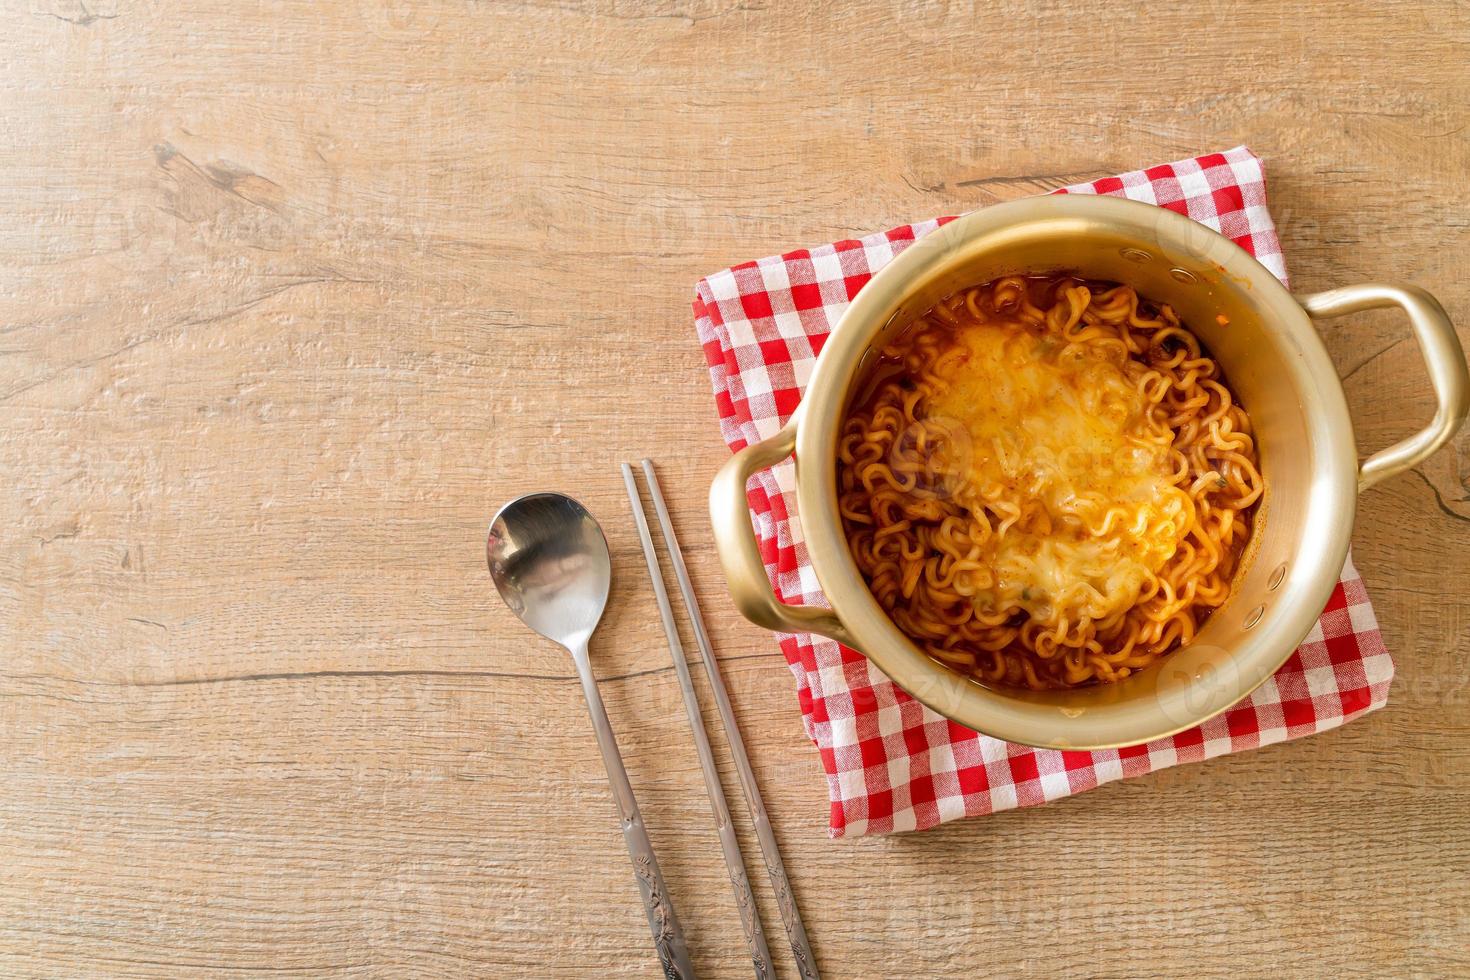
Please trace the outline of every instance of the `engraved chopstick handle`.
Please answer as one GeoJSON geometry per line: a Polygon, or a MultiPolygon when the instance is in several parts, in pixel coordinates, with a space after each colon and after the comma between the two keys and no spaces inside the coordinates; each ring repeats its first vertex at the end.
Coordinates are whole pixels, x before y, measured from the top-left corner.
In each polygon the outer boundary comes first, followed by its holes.
{"type": "Polygon", "coordinates": [[[800,976],[805,980],[820,980],[813,958],[809,942],[797,907],[789,886],[787,875],[768,824],[763,821],[764,833],[758,832],[767,860],[767,872],[775,893],[778,909],[788,933],[788,941],[800,976]],[[765,846],[768,839],[770,843],[769,850],[765,846]]]}
{"type": "Polygon", "coordinates": [[[579,648],[571,648],[619,814],[621,828],[642,897],[654,943],[666,980],[693,980],[695,975],[689,960],[688,949],[645,828],[591,668],[585,643],[579,648]]]}

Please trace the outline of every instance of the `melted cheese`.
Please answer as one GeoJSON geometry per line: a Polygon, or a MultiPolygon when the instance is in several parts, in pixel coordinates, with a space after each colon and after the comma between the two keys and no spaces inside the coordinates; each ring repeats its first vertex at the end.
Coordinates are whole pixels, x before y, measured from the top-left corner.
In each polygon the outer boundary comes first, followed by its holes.
{"type": "Polygon", "coordinates": [[[1104,618],[1134,605],[1141,591],[1174,553],[1189,527],[1188,495],[1172,485],[1169,446],[1173,435],[1138,388],[1137,378],[1145,368],[1114,347],[1068,343],[1053,335],[1039,335],[1014,325],[981,322],[956,331],[964,356],[947,361],[938,393],[930,397],[926,413],[955,433],[957,473],[951,480],[955,500],[977,514],[984,507],[995,532],[982,545],[982,561],[994,575],[992,582],[976,581],[975,606],[985,612],[1022,608],[1033,618],[1052,625],[1104,618]]]}

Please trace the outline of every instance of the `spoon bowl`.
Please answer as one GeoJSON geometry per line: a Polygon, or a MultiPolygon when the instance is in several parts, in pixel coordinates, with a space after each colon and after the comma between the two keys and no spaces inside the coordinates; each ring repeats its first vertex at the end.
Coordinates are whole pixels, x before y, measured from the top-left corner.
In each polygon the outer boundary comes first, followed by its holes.
{"type": "Polygon", "coordinates": [[[487,560],[491,577],[505,602],[535,632],[568,648],[584,647],[601,619],[609,595],[611,562],[607,543],[598,523],[577,500],[559,493],[538,492],[519,497],[505,504],[492,520],[487,542],[487,560]]]}

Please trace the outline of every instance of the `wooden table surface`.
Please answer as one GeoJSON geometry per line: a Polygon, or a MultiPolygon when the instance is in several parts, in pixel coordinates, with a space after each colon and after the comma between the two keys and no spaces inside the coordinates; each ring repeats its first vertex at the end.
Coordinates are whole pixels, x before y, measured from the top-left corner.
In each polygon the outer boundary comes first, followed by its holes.
{"type": "MultiPolygon", "coordinates": [[[[615,464],[647,454],[659,459],[733,697],[826,976],[1460,975],[1470,971],[1470,454],[1470,439],[1363,497],[1353,545],[1399,671],[1388,708],[1330,734],[1112,785],[1056,804],[887,838],[828,840],[826,788],[775,643],[732,611],[709,545],[703,495],[725,453],[687,303],[697,277],[731,263],[1246,142],[1263,156],[1294,287],[1309,290],[1376,278],[1422,283],[1470,326],[1470,5],[1443,3],[1206,4],[1189,13],[1108,3],[759,4],[725,0],[520,2],[31,0],[6,5],[0,59],[0,975],[654,976],[656,970],[579,689],[566,656],[528,633],[494,597],[483,566],[484,526],[498,503],[535,487],[575,491],[605,523],[620,576],[593,654],[610,714],[703,977],[749,975],[700,777],[615,464]]],[[[1424,370],[1402,319],[1387,314],[1338,322],[1324,332],[1367,452],[1415,430],[1431,411],[1424,370]]],[[[766,927],[781,936],[768,886],[758,883],[766,927]]]]}

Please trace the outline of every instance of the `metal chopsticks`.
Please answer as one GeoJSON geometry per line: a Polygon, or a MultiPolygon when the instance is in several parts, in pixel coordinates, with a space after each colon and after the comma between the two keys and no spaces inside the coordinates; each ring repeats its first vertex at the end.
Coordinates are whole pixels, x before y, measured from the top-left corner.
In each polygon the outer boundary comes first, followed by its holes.
{"type": "MultiPolygon", "coordinates": [[[[693,586],[651,461],[645,458],[641,463],[668,552],[721,719],[796,965],[803,980],[820,980],[816,964],[738,725],[717,663],[693,586]]],[[[660,608],[681,683],[711,795],[722,830],[729,826],[728,811],[712,760],[672,614],[630,466],[623,464],[623,471],[660,608]]],[[[750,894],[741,864],[731,864],[732,879],[738,866],[746,895],[750,894]]],[[[740,861],[736,847],[736,862],[740,861]]]]}
{"type": "Polygon", "coordinates": [[[632,468],[624,462],[621,468],[637,530],[641,542],[687,712],[729,875],[757,980],[769,980],[772,976],[769,951],[735,834],[723,788],[712,754],[683,650],[632,468]]]}

